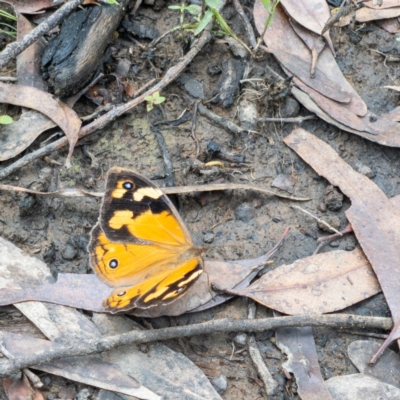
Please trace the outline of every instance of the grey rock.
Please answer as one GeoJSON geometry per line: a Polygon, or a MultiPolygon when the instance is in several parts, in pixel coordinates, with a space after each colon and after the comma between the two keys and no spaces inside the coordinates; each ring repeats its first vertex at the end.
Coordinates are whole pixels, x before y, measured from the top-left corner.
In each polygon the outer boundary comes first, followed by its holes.
{"type": "Polygon", "coordinates": [[[219,394],[223,394],[226,391],[227,387],[227,379],[225,375],[221,374],[220,375],[211,379],[211,383],[219,394]]]}
{"type": "Polygon", "coordinates": [[[235,211],[235,215],[236,219],[246,223],[254,219],[255,215],[254,209],[251,205],[250,203],[242,203],[241,205],[237,207],[235,211]]]}
{"type": "Polygon", "coordinates": [[[211,231],[206,231],[204,234],[203,239],[204,243],[209,244],[213,243],[215,236],[213,232],[211,231]]]}
{"type": "Polygon", "coordinates": [[[376,176],[376,172],[368,166],[365,165],[360,162],[357,162],[354,167],[356,171],[366,176],[371,179],[372,179],[376,176]]]}
{"type": "Polygon", "coordinates": [[[244,347],[247,343],[247,335],[243,333],[238,333],[233,340],[235,344],[239,347],[244,347]]]}
{"type": "Polygon", "coordinates": [[[283,118],[288,118],[295,117],[299,114],[300,110],[300,106],[298,102],[294,99],[291,97],[287,96],[280,110],[280,116],[283,118]]]}
{"type": "Polygon", "coordinates": [[[66,246],[62,252],[62,258],[69,261],[74,259],[75,258],[77,254],[77,250],[75,248],[71,243],[67,243],[66,246]]]}
{"type": "Polygon", "coordinates": [[[76,396],[76,400],[89,400],[92,395],[94,391],[92,388],[84,388],[78,392],[76,396]]]}
{"type": "Polygon", "coordinates": [[[204,89],[202,83],[197,80],[193,78],[189,78],[185,83],[184,86],[188,93],[195,98],[204,99],[204,89]]]}

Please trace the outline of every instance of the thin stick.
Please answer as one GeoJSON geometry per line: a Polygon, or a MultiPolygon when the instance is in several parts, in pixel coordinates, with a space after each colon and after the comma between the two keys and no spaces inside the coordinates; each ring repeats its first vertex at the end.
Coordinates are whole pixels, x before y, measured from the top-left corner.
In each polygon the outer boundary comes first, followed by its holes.
{"type": "Polygon", "coordinates": [[[245,131],[247,131],[246,130],[240,127],[229,120],[225,118],[219,116],[215,114],[209,110],[205,106],[200,103],[198,105],[198,109],[199,113],[206,117],[220,126],[234,133],[239,134],[245,131]]]}
{"type": "Polygon", "coordinates": [[[250,44],[251,45],[254,50],[257,44],[252,26],[243,9],[239,1],[240,0],[233,0],[234,5],[236,10],[243,21],[247,32],[250,44]]]}
{"type": "Polygon", "coordinates": [[[289,118],[255,118],[255,121],[260,122],[273,122],[292,123],[301,123],[304,121],[313,119],[318,118],[314,115],[310,115],[310,116],[299,117],[289,118]]]}
{"type": "MultiPolygon", "coordinates": [[[[61,344],[46,352],[40,352],[0,363],[0,377],[9,377],[19,373],[21,369],[62,358],[93,354],[110,350],[117,347],[132,344],[148,343],[161,340],[166,340],[222,332],[261,332],[281,327],[304,326],[322,326],[326,327],[367,329],[374,328],[389,330],[394,326],[391,318],[370,317],[346,314],[331,314],[329,315],[303,315],[252,320],[230,319],[220,319],[197,324],[145,331],[135,331],[113,336],[96,338],[86,342],[82,341],[65,345],[61,344]]],[[[4,334],[0,331],[0,340],[4,340],[4,334]]]]}
{"type": "Polygon", "coordinates": [[[343,236],[343,234],[336,229],[334,228],[325,221],[316,216],[304,209],[298,206],[293,206],[291,207],[299,210],[308,215],[319,222],[320,223],[324,225],[330,230],[341,236],[343,236]]]}
{"type": "MultiPolygon", "coordinates": [[[[272,396],[276,394],[278,388],[278,384],[276,380],[272,376],[272,375],[264,361],[255,338],[254,334],[249,334],[247,342],[249,354],[255,366],[259,376],[263,383],[268,396],[272,396]]],[[[251,299],[248,306],[248,317],[251,321],[255,319],[256,309],[256,304],[251,299]]]]}
{"type": "MultiPolygon", "coordinates": [[[[251,190],[295,201],[308,201],[312,199],[308,198],[304,198],[286,195],[278,193],[252,185],[231,183],[224,183],[222,184],[216,184],[198,185],[175,187],[165,187],[161,190],[166,194],[180,194],[196,192],[228,190],[238,190],[242,189],[247,190],[251,190]]],[[[0,190],[21,192],[44,196],[64,198],[83,197],[103,197],[104,193],[102,192],[91,192],[76,188],[68,188],[53,192],[40,192],[25,188],[8,185],[0,185],[0,190]]]]}
{"type": "Polygon", "coordinates": [[[196,129],[197,113],[199,101],[195,101],[194,106],[194,108],[192,118],[192,124],[191,135],[196,145],[196,154],[195,158],[197,159],[200,153],[200,144],[198,139],[196,135],[196,129]]]}
{"type": "Polygon", "coordinates": [[[35,28],[28,34],[26,35],[20,40],[10,43],[0,55],[0,69],[4,67],[9,62],[28,47],[63,20],[78,6],[82,4],[83,0],[70,0],[35,28]]]}
{"type": "MultiPolygon", "coordinates": [[[[96,131],[104,128],[110,122],[145,101],[146,97],[151,95],[155,92],[163,89],[180,75],[180,74],[189,64],[211,38],[210,29],[206,29],[192,48],[185,56],[186,57],[168,70],[163,78],[154,86],[143,94],[128,102],[115,107],[111,110],[98,118],[91,123],[81,128],[79,135],[79,139],[83,138],[96,131]]],[[[26,165],[30,164],[35,160],[44,156],[48,155],[52,152],[66,146],[68,142],[66,137],[63,137],[58,140],[25,156],[21,157],[19,160],[0,171],[0,180],[4,178],[26,165]]]]}

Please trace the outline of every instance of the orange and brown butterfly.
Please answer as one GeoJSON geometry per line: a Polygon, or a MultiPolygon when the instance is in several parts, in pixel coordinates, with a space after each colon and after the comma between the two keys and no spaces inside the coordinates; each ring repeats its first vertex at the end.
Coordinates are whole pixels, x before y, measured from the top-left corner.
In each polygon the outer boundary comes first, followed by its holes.
{"type": "Polygon", "coordinates": [[[101,280],[110,286],[116,288],[104,302],[105,310],[114,313],[135,308],[145,308],[168,304],[182,296],[203,272],[203,262],[200,249],[194,247],[189,233],[178,212],[168,197],[150,181],[138,173],[113,166],[108,173],[105,194],[103,200],[99,220],[91,232],[91,238],[88,248],[93,268],[101,280]]]}

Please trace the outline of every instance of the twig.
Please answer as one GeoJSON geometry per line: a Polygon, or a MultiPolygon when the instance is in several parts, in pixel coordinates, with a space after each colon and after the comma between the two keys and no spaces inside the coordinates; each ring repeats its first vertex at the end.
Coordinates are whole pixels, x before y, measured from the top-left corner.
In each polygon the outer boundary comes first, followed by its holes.
{"type": "Polygon", "coordinates": [[[225,118],[219,116],[215,114],[209,110],[203,105],[200,102],[198,105],[198,109],[199,113],[203,115],[220,126],[234,133],[239,134],[245,131],[247,131],[225,118]]]}
{"type": "Polygon", "coordinates": [[[320,223],[324,225],[330,230],[341,236],[343,236],[343,234],[336,229],[334,228],[325,221],[316,216],[304,209],[298,206],[293,206],[291,207],[299,210],[308,215],[319,222],[320,223]]]}
{"type": "Polygon", "coordinates": [[[240,0],[233,0],[234,6],[237,12],[242,19],[245,25],[246,30],[248,35],[249,41],[254,50],[257,44],[252,26],[243,9],[239,1],[240,0]]]}
{"type": "Polygon", "coordinates": [[[389,336],[386,334],[381,334],[370,332],[354,331],[342,330],[343,333],[347,333],[352,335],[356,335],[368,337],[371,337],[385,340],[389,336]]]}
{"type": "Polygon", "coordinates": [[[166,145],[164,137],[158,128],[153,126],[151,129],[152,131],[155,135],[162,154],[165,166],[165,169],[167,186],[172,187],[174,186],[173,173],[173,168],[172,161],[166,147],[166,145]]]}
{"type": "MultiPolygon", "coordinates": [[[[144,102],[146,97],[151,95],[155,92],[160,91],[177,78],[180,74],[200,51],[211,38],[210,29],[206,29],[191,49],[180,62],[168,70],[163,78],[154,86],[146,92],[127,103],[117,106],[91,123],[81,128],[79,135],[79,139],[83,138],[96,131],[104,128],[107,124],[128,111],[134,108],[141,103],[144,102]]],[[[58,140],[25,156],[20,158],[19,160],[0,171],[0,181],[15,171],[37,159],[50,154],[50,153],[67,145],[68,141],[66,137],[63,137],[58,140]]]]}
{"type": "MultiPolygon", "coordinates": [[[[255,338],[252,333],[248,338],[247,342],[249,354],[255,366],[259,376],[263,383],[268,396],[273,396],[276,392],[278,388],[278,384],[271,374],[267,366],[264,361],[255,338]]],[[[250,299],[248,307],[248,317],[250,320],[254,320],[256,311],[256,304],[250,299]]]]}
{"type": "Polygon", "coordinates": [[[64,19],[78,6],[82,4],[83,0],[70,0],[65,4],[61,7],[48,18],[31,31],[30,33],[24,36],[21,40],[10,43],[0,55],[0,69],[4,67],[6,64],[32,44],[64,19]]]}
{"type": "Polygon", "coordinates": [[[292,123],[301,123],[304,121],[313,119],[318,118],[314,115],[310,115],[310,116],[299,117],[285,118],[255,118],[254,120],[257,122],[273,122],[292,123]]]}
{"type": "MultiPolygon", "coordinates": [[[[24,373],[34,386],[35,388],[39,388],[43,387],[43,384],[39,377],[27,368],[23,368],[22,372],[24,373]]],[[[10,360],[16,359],[15,358],[8,350],[4,345],[3,340],[0,344],[0,350],[2,354],[10,360]]]]}
{"type": "Polygon", "coordinates": [[[14,82],[18,81],[18,78],[14,77],[0,77],[0,81],[3,82],[14,82]]]}
{"type": "Polygon", "coordinates": [[[195,101],[194,105],[194,109],[192,117],[192,124],[191,135],[196,145],[196,154],[195,158],[197,159],[200,153],[200,144],[195,132],[196,130],[197,111],[198,109],[199,101],[195,101]]]}
{"type": "Polygon", "coordinates": [[[350,5],[348,8],[347,5],[349,4],[349,0],[344,0],[335,14],[332,15],[327,21],[324,27],[321,32],[321,36],[325,34],[336,22],[338,22],[343,15],[347,15],[350,11],[350,5]]]}
{"type": "MultiPolygon", "coordinates": [[[[178,194],[191,193],[196,191],[201,192],[207,191],[234,190],[251,190],[295,201],[308,201],[312,199],[308,198],[304,198],[286,195],[251,185],[231,183],[224,183],[220,184],[215,184],[199,185],[175,187],[164,187],[162,189],[165,194],[178,194]]],[[[105,194],[101,192],[91,192],[76,188],[68,188],[53,192],[40,192],[29,189],[7,185],[0,185],[0,190],[20,192],[44,196],[64,198],[83,197],[101,197],[105,194]]]]}
{"type": "MultiPolygon", "coordinates": [[[[346,314],[331,314],[329,315],[303,315],[252,320],[222,319],[209,321],[197,324],[145,331],[133,331],[119,335],[97,338],[86,342],[82,341],[73,344],[59,345],[50,350],[17,358],[0,363],[0,377],[9,377],[19,373],[21,369],[61,358],[93,354],[110,350],[117,347],[132,344],[150,343],[150,342],[222,332],[261,332],[281,327],[302,326],[319,326],[343,328],[347,329],[352,328],[362,329],[369,328],[376,328],[390,330],[393,325],[392,319],[380,317],[370,317],[346,314]]],[[[5,339],[1,331],[0,340],[5,339]]]]}

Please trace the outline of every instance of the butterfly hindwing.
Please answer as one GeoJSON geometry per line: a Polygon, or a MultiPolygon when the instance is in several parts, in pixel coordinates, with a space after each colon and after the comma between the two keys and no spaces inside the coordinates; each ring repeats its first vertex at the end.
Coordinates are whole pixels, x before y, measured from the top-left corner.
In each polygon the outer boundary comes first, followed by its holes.
{"type": "Polygon", "coordinates": [[[92,229],[89,251],[93,268],[101,280],[107,284],[116,288],[105,302],[105,309],[113,313],[134,308],[146,308],[170,303],[183,294],[203,271],[203,263],[199,250],[193,247],[190,235],[174,206],[165,194],[149,180],[132,171],[114,167],[108,172],[106,190],[101,208],[99,223],[92,229]]]}

